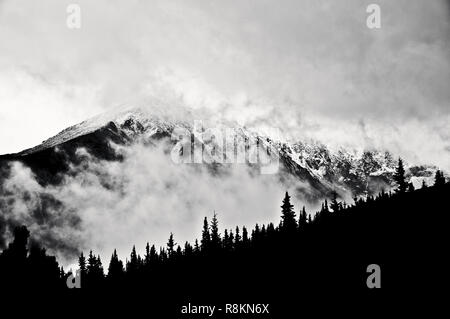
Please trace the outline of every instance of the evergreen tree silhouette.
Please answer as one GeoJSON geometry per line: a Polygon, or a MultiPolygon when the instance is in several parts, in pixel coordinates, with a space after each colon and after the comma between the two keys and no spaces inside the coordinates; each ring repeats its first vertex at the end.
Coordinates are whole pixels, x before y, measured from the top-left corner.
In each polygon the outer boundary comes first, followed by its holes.
{"type": "Polygon", "coordinates": [[[189,242],[187,241],[186,240],[184,247],[184,255],[187,256],[192,256],[193,254],[193,248],[189,242]]]}
{"type": "Polygon", "coordinates": [[[290,232],[296,229],[297,228],[296,215],[293,208],[294,207],[290,202],[290,197],[287,191],[286,193],[281,207],[282,209],[282,226],[284,230],[290,232]]]}
{"type": "Polygon", "coordinates": [[[201,250],[204,252],[208,250],[210,244],[211,238],[209,230],[209,226],[207,218],[205,216],[203,226],[201,242],[201,250]]]}
{"type": "Polygon", "coordinates": [[[150,261],[151,257],[150,259],[150,246],[148,242],[147,243],[145,249],[144,261],[144,265],[145,265],[147,269],[149,267],[151,262],[150,261]]]}
{"type": "Polygon", "coordinates": [[[400,158],[399,158],[397,167],[393,177],[398,187],[398,189],[397,187],[398,192],[404,193],[407,189],[407,185],[405,177],[405,172],[402,159],[400,158]]]}
{"type": "Polygon", "coordinates": [[[194,254],[199,254],[200,252],[200,246],[198,240],[198,239],[195,240],[194,249],[194,254]]]}
{"type": "Polygon", "coordinates": [[[80,272],[81,279],[82,281],[85,280],[87,272],[86,263],[86,259],[82,251],[81,253],[78,260],[78,264],[80,272]]]}
{"type": "Polygon", "coordinates": [[[87,286],[95,285],[95,272],[96,262],[96,258],[93,253],[91,249],[88,256],[87,273],[86,279],[85,281],[87,286]]]}
{"type": "Polygon", "coordinates": [[[175,248],[176,244],[174,240],[174,236],[173,233],[170,233],[170,236],[167,245],[167,250],[168,256],[169,258],[173,257],[175,250],[175,248]]]}
{"type": "Polygon", "coordinates": [[[223,245],[222,243],[223,248],[227,251],[230,251],[231,250],[229,239],[228,230],[226,229],[224,230],[223,245]]]}
{"type": "Polygon", "coordinates": [[[221,245],[221,238],[219,233],[218,222],[217,214],[215,212],[212,220],[210,228],[211,229],[210,242],[210,248],[214,251],[216,251],[220,249],[221,245]]]}
{"type": "Polygon", "coordinates": [[[254,229],[252,231],[251,238],[251,242],[252,240],[253,244],[255,244],[259,241],[260,235],[260,228],[258,224],[256,224],[254,229]]]}
{"type": "Polygon", "coordinates": [[[235,230],[234,246],[236,249],[240,247],[241,245],[241,241],[240,230],[238,226],[237,226],[235,230]]]}
{"type": "Polygon", "coordinates": [[[110,282],[115,283],[121,283],[119,282],[123,279],[124,273],[124,269],[123,264],[121,260],[119,260],[116,249],[113,253],[112,255],[108,269],[108,273],[107,277],[110,282]]]}
{"type": "Polygon", "coordinates": [[[132,278],[136,277],[138,273],[139,268],[139,264],[138,257],[137,255],[135,246],[133,246],[132,251],[130,255],[130,259],[127,263],[126,265],[126,269],[127,275],[128,275],[132,278]]]}
{"type": "Polygon", "coordinates": [[[180,260],[180,259],[183,255],[183,253],[182,248],[178,245],[176,250],[174,254],[176,259],[179,260],[180,260]]]}
{"type": "Polygon", "coordinates": [[[157,264],[158,260],[158,253],[157,253],[155,245],[152,245],[150,249],[150,256],[149,258],[150,266],[153,266],[157,264]]]}
{"type": "Polygon", "coordinates": [[[84,281],[87,287],[96,287],[101,286],[101,282],[103,281],[104,277],[104,273],[102,264],[100,258],[100,256],[96,257],[91,250],[88,257],[86,280],[81,279],[84,281]]]}

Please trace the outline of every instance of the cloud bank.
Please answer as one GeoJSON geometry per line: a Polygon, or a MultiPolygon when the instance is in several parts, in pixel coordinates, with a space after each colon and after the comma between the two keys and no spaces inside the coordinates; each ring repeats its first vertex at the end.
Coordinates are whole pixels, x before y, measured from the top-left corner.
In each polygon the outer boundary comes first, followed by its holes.
{"type": "Polygon", "coordinates": [[[199,237],[204,216],[211,218],[215,211],[219,217],[221,230],[239,225],[250,225],[279,221],[280,205],[284,190],[275,175],[256,175],[245,165],[234,165],[229,169],[217,171],[214,175],[206,165],[177,164],[170,159],[171,144],[162,143],[154,148],[138,143],[130,147],[117,147],[117,151],[126,158],[121,162],[100,161],[92,157],[84,149],[79,149],[78,155],[84,162],[80,165],[72,168],[60,185],[43,187],[37,183],[31,170],[18,163],[12,164],[10,176],[3,185],[3,195],[0,201],[1,216],[7,224],[24,224],[29,226],[33,239],[47,247],[66,265],[73,263],[78,253],[92,249],[101,254],[103,261],[109,261],[110,255],[115,247],[122,257],[128,256],[134,244],[141,253],[148,242],[165,247],[170,231],[174,233],[179,244],[183,245],[186,240],[192,242],[199,237]]]}

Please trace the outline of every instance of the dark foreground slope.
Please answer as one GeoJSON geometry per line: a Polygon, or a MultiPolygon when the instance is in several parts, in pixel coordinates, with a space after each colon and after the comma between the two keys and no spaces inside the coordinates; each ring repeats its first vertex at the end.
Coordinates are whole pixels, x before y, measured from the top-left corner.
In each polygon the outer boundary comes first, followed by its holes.
{"type": "MultiPolygon", "coordinates": [[[[303,214],[294,227],[288,225],[286,214],[280,226],[267,225],[256,227],[246,235],[241,232],[233,240],[221,230],[217,237],[214,224],[206,227],[198,246],[187,244],[177,249],[169,243],[168,247],[157,251],[151,249],[142,258],[133,252],[123,268],[119,260],[112,258],[109,275],[104,277],[98,260],[94,257],[87,258],[87,266],[81,277],[81,289],[66,289],[67,274],[59,273],[56,261],[35,251],[32,259],[23,248],[25,242],[16,239],[0,257],[2,290],[9,286],[27,292],[31,290],[45,291],[51,289],[59,291],[72,302],[79,298],[79,305],[96,303],[109,308],[144,302],[148,313],[163,313],[162,318],[205,318],[209,316],[186,316],[181,313],[184,305],[214,305],[224,312],[227,303],[269,304],[271,316],[259,314],[258,318],[286,318],[286,314],[300,316],[303,301],[314,299],[319,303],[341,300],[350,304],[361,301],[375,304],[383,295],[422,295],[442,285],[448,264],[444,262],[448,245],[447,218],[450,183],[409,192],[394,194],[381,194],[377,197],[359,201],[354,205],[348,206],[331,201],[334,212],[327,205],[309,222],[303,214]],[[379,265],[381,289],[367,287],[367,267],[373,264],[379,265]],[[102,298],[118,303],[107,306],[102,298]]],[[[216,312],[213,318],[228,318],[231,316],[216,312]]],[[[244,315],[230,318],[249,318],[244,315]]]]}

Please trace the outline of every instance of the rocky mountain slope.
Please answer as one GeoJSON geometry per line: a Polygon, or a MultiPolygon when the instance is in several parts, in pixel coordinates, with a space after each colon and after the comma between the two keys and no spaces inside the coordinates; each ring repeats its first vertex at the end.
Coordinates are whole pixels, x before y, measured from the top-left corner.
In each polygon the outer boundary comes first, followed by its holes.
{"type": "MultiPolygon", "coordinates": [[[[236,144],[236,140],[244,141],[244,150],[249,151],[248,141],[253,141],[255,145],[263,146],[269,161],[278,164],[275,172],[279,177],[280,182],[296,189],[298,196],[312,202],[328,196],[334,191],[341,195],[345,194],[353,196],[377,193],[383,189],[388,190],[393,186],[392,175],[396,165],[396,158],[388,152],[375,150],[360,152],[343,149],[332,151],[326,145],[316,142],[303,142],[291,143],[275,139],[249,131],[245,128],[235,126],[226,133],[234,136],[221,145],[214,140],[214,132],[204,128],[197,128],[192,123],[167,121],[150,115],[139,109],[135,109],[117,114],[104,114],[68,128],[37,146],[19,153],[0,156],[0,173],[3,178],[7,177],[8,165],[11,161],[19,161],[32,169],[40,184],[59,184],[71,165],[80,165],[82,161],[76,153],[81,147],[98,159],[111,161],[122,160],[122,155],[117,153],[111,143],[118,145],[127,145],[142,142],[150,147],[163,140],[175,147],[184,138],[189,139],[183,146],[192,146],[199,145],[210,154],[215,153],[207,164],[212,166],[223,165],[220,160],[229,159],[231,153],[225,151],[236,144]]],[[[407,176],[417,187],[424,180],[431,180],[437,168],[430,166],[408,166],[407,176]]],[[[261,162],[249,163],[248,154],[245,161],[251,167],[261,168],[261,162]]],[[[181,157],[186,155],[181,148],[177,153],[181,157]]],[[[221,127],[219,131],[224,132],[221,127]]]]}

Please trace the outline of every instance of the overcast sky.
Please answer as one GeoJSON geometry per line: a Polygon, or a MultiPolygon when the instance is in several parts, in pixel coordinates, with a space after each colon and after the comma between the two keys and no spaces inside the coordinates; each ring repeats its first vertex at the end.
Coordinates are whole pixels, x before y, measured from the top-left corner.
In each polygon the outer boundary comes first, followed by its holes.
{"type": "Polygon", "coordinates": [[[285,129],[297,138],[312,137],[332,144],[387,148],[415,162],[432,162],[449,169],[450,141],[450,7],[445,1],[407,0],[402,1],[268,0],[146,0],[141,1],[83,0],[77,1],[81,8],[81,29],[69,29],[66,25],[68,1],[0,0],[0,153],[15,152],[37,144],[68,126],[112,108],[148,104],[154,98],[195,108],[207,108],[217,116],[238,121],[248,125],[262,123],[285,129]],[[377,2],[381,8],[381,29],[368,29],[366,25],[366,6],[377,2]]]}

